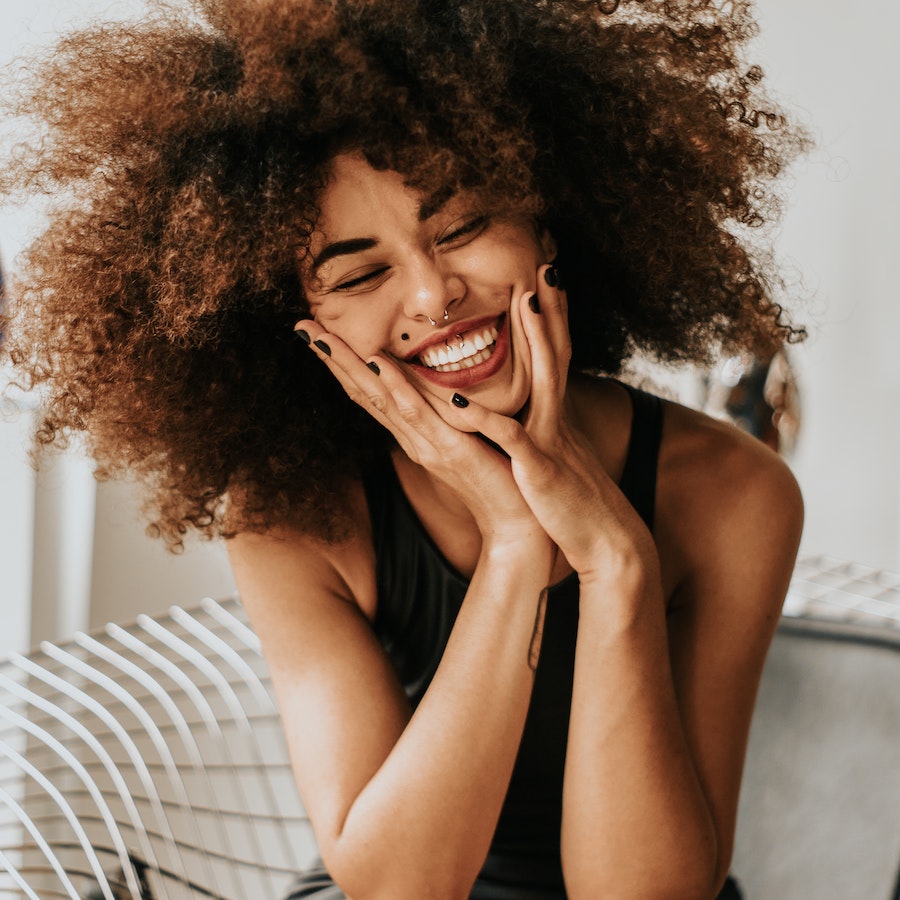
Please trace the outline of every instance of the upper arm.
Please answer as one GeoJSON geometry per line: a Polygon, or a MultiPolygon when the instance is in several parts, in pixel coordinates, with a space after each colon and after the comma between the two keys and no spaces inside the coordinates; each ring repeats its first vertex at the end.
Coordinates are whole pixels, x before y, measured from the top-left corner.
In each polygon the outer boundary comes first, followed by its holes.
{"type": "Polygon", "coordinates": [[[672,672],[682,719],[699,778],[714,817],[723,869],[730,861],[740,784],[754,702],[766,655],[773,636],[790,579],[802,528],[802,503],[797,485],[785,463],[760,443],[728,426],[701,420],[683,410],[675,410],[673,428],[698,429],[695,439],[682,441],[686,453],[673,460],[668,476],[666,512],[661,516],[666,538],[681,560],[680,575],[668,616],[672,672]]]}
{"type": "Polygon", "coordinates": [[[354,594],[366,590],[365,555],[354,542],[336,549],[284,528],[268,534],[242,534],[228,541],[228,550],[241,598],[262,644],[282,718],[295,776],[326,862],[354,799],[384,761],[411,716],[406,697],[354,594]],[[352,572],[364,571],[354,592],[352,572]]]}

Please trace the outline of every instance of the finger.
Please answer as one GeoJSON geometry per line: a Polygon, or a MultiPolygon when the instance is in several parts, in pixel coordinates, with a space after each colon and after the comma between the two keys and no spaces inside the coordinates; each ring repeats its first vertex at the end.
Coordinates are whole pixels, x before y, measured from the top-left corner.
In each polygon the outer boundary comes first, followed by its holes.
{"type": "Polygon", "coordinates": [[[571,351],[571,346],[568,322],[568,302],[559,271],[554,265],[548,265],[538,270],[537,291],[540,307],[545,319],[550,340],[559,359],[564,359],[567,366],[571,351]]]}
{"type": "Polygon", "coordinates": [[[383,426],[390,428],[390,423],[386,414],[388,404],[385,390],[375,369],[381,370],[377,362],[373,368],[364,361],[339,338],[328,332],[312,320],[300,320],[294,329],[301,341],[323,362],[341,385],[348,397],[372,415],[383,426]]]}
{"type": "Polygon", "coordinates": [[[435,412],[420,392],[391,360],[378,354],[364,361],[337,336],[324,330],[318,323],[305,320],[297,323],[297,333],[333,374],[349,397],[392,433],[410,458],[427,465],[435,458],[451,450],[451,430],[435,412]]]}
{"type": "Polygon", "coordinates": [[[535,294],[520,301],[520,316],[530,352],[532,375],[532,383],[528,409],[524,422],[528,432],[545,448],[558,433],[565,387],[565,368],[551,340],[548,316],[540,302],[540,294],[535,294]]]}
{"type": "Polygon", "coordinates": [[[443,416],[455,429],[470,432],[477,432],[497,447],[514,462],[533,471],[544,469],[546,458],[535,445],[527,429],[515,419],[496,413],[457,392],[444,407],[443,416]]]}

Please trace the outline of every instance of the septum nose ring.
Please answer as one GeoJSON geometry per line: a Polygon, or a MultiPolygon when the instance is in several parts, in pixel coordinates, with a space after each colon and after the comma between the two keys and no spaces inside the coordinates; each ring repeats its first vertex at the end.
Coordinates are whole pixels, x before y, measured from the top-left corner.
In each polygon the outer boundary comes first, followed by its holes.
{"type": "MultiPolygon", "coordinates": [[[[443,312],[442,317],[444,321],[449,321],[449,311],[446,307],[443,312]]],[[[436,320],[432,319],[430,316],[426,316],[431,326],[435,326],[438,324],[436,320]]]]}

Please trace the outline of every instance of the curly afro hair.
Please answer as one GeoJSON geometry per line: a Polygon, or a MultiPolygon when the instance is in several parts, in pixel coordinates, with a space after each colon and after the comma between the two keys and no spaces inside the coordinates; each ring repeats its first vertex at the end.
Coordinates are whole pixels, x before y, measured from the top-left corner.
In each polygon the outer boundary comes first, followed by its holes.
{"type": "Polygon", "coordinates": [[[38,191],[57,196],[46,229],[26,251],[4,321],[5,347],[25,386],[40,390],[44,406],[38,446],[84,432],[102,477],[131,472],[146,482],[151,530],[176,549],[192,526],[208,537],[291,523],[329,540],[341,534],[344,491],[368,459],[390,445],[390,436],[348,400],[320,362],[297,349],[291,325],[308,312],[298,275],[334,154],[356,149],[375,167],[396,169],[414,187],[439,196],[465,188],[499,204],[526,204],[555,237],[569,293],[575,368],[612,374],[638,349],[668,361],[708,361],[718,351],[742,348],[764,353],[800,336],[773,298],[779,286],[766,244],[754,238],[779,212],[775,179],[806,142],[762,94],[762,72],[742,59],[755,28],[748,2],[555,0],[195,0],[188,6],[160,6],[142,23],[97,25],[65,37],[8,98],[16,112],[37,118],[41,139],[18,149],[0,173],[0,188],[7,196],[38,191]]]}

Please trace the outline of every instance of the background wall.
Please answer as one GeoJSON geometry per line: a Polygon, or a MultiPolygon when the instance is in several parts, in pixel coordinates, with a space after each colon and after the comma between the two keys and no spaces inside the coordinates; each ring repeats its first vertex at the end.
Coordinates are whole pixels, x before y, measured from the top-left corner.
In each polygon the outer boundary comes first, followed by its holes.
{"type": "MultiPolygon", "coordinates": [[[[858,560],[873,566],[900,569],[900,387],[900,306],[894,297],[900,256],[894,221],[900,195],[895,159],[900,133],[894,93],[900,81],[900,64],[890,45],[900,30],[900,8],[879,0],[857,13],[832,0],[759,0],[762,29],[756,55],[784,101],[810,125],[818,140],[817,150],[793,171],[788,209],[778,240],[783,257],[797,277],[797,294],[810,298],[795,316],[809,325],[810,341],[793,355],[801,380],[804,420],[793,464],[808,502],[804,549],[858,560]]],[[[173,602],[189,603],[205,594],[221,596],[234,590],[221,546],[194,546],[182,557],[170,557],[142,534],[132,487],[106,484],[95,490],[84,465],[74,462],[52,482],[55,503],[34,504],[35,480],[22,459],[25,424],[0,424],[0,569],[4,574],[0,604],[0,652],[74,626],[83,627],[163,609],[173,602]],[[75,562],[60,550],[63,531],[79,546],[91,548],[89,561],[75,562]],[[33,588],[38,609],[26,616],[21,608],[33,588]]],[[[129,16],[141,8],[137,0],[113,4],[92,0],[31,0],[26,12],[0,8],[0,62],[5,62],[27,45],[45,43],[53,33],[93,15],[129,16]]],[[[34,208],[0,212],[0,256],[7,271],[40,218],[34,208]]]]}
{"type": "Polygon", "coordinates": [[[894,45],[900,29],[900,8],[883,0],[853,8],[832,0],[760,0],[760,55],[771,82],[813,128],[819,147],[798,169],[779,245],[785,258],[793,262],[816,297],[803,318],[809,323],[811,338],[797,358],[801,370],[805,420],[794,464],[807,501],[805,547],[881,567],[900,569],[900,352],[900,304],[896,301],[900,261],[897,219],[900,177],[896,161],[900,124],[895,95],[900,84],[900,62],[894,45]]]}

